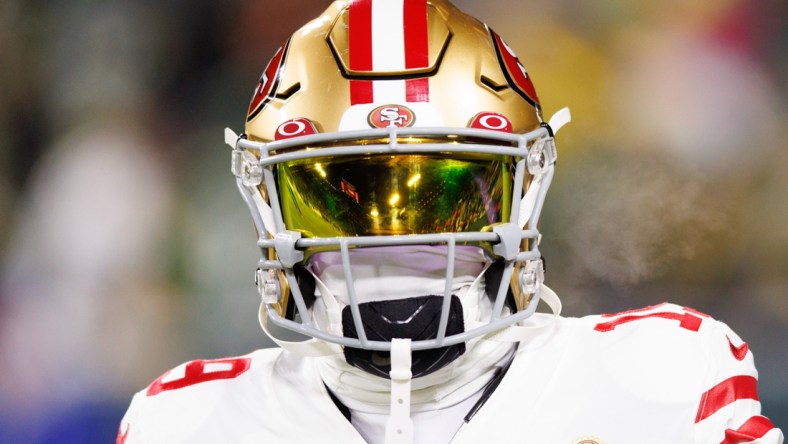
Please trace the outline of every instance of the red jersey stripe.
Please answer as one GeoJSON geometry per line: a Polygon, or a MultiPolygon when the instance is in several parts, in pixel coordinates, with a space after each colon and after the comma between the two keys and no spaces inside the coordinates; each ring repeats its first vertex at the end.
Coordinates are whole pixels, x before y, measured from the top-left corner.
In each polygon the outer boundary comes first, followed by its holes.
{"type": "Polygon", "coordinates": [[[725,433],[725,438],[720,444],[736,444],[753,441],[762,437],[772,429],[775,428],[773,424],[768,418],[761,416],[753,416],[746,421],[742,426],[735,430],[727,429],[725,433]]]}
{"type": "Polygon", "coordinates": [[[739,375],[727,379],[713,387],[702,395],[695,421],[697,423],[709,417],[724,407],[740,399],[747,399],[758,400],[757,385],[756,377],[743,375],[739,375]]]}

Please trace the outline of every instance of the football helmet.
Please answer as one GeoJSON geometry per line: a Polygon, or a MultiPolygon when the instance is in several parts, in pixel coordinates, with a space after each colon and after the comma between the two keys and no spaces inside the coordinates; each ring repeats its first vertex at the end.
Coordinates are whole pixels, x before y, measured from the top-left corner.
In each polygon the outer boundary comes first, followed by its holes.
{"type": "MultiPolygon", "coordinates": [[[[557,157],[552,128],[543,120],[539,101],[529,74],[497,33],[444,0],[339,0],[285,41],[264,69],[248,109],[244,133],[239,137],[228,128],[224,139],[233,147],[232,166],[240,192],[251,210],[263,256],[255,274],[262,301],[260,317],[266,333],[273,325],[303,334],[332,350],[343,349],[349,364],[386,376],[372,355],[389,352],[392,338],[407,336],[414,354],[414,377],[431,372],[463,353],[463,344],[472,338],[493,334],[532,315],[540,298],[543,273],[537,225],[557,157]],[[437,249],[444,257],[441,274],[445,284],[438,292],[382,301],[359,290],[353,267],[375,255],[377,261],[419,256],[420,248],[437,249]],[[480,251],[481,272],[474,285],[483,280],[490,308],[479,318],[466,320],[454,280],[464,256],[480,251]],[[328,261],[337,266],[344,281],[341,300],[320,301],[330,292],[315,270],[328,261]]],[[[300,347],[306,354],[319,354],[325,349],[300,347]]]]}

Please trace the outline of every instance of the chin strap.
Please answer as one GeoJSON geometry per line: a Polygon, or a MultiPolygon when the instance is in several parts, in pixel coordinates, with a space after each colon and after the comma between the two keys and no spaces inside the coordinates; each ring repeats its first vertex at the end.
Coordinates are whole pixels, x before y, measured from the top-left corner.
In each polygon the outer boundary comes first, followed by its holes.
{"type": "Polygon", "coordinates": [[[413,440],[413,422],[410,416],[411,392],[411,340],[395,338],[392,342],[391,351],[391,369],[389,373],[391,382],[390,399],[390,414],[386,425],[385,444],[411,444],[413,440]]]}
{"type": "Polygon", "coordinates": [[[570,111],[568,107],[564,107],[553,114],[549,120],[548,125],[552,128],[553,134],[557,134],[560,129],[565,125],[571,121],[571,115],[570,111]]]}
{"type": "Polygon", "coordinates": [[[540,288],[540,300],[545,302],[552,311],[551,316],[538,322],[532,317],[525,320],[528,325],[512,325],[497,331],[492,332],[482,336],[482,339],[499,342],[520,342],[532,339],[547,331],[549,326],[559,317],[562,310],[562,304],[556,293],[546,285],[542,284],[540,288]]]}
{"type": "MultiPolygon", "coordinates": [[[[482,339],[499,342],[520,342],[534,338],[547,331],[549,327],[560,314],[562,309],[561,301],[554,291],[543,284],[540,289],[540,300],[545,302],[552,311],[552,316],[537,323],[531,318],[524,320],[529,325],[511,325],[497,331],[489,333],[481,337],[482,339]]],[[[288,341],[275,337],[271,331],[265,305],[261,303],[258,315],[259,322],[264,332],[281,348],[299,355],[309,357],[316,357],[342,354],[344,349],[340,345],[313,338],[305,341],[288,341]]],[[[394,360],[394,341],[392,341],[392,367],[394,360]]],[[[410,362],[410,339],[408,341],[408,362],[410,362]]]]}
{"type": "Polygon", "coordinates": [[[269,320],[266,311],[265,303],[261,303],[258,315],[258,320],[262,329],[269,338],[283,349],[301,356],[310,357],[317,357],[342,354],[343,350],[341,345],[313,338],[305,341],[288,341],[278,338],[272,333],[268,324],[269,320]]]}
{"type": "MultiPolygon", "coordinates": [[[[525,227],[529,221],[536,205],[538,197],[542,194],[543,199],[542,187],[546,184],[548,188],[552,179],[552,173],[546,180],[545,174],[537,174],[534,178],[521,200],[518,218],[518,226],[525,227]]],[[[550,119],[548,125],[552,131],[552,135],[555,136],[561,128],[571,121],[571,114],[568,107],[564,107],[555,113],[550,119]]],[[[555,145],[553,144],[552,162],[555,163],[555,145]]]]}

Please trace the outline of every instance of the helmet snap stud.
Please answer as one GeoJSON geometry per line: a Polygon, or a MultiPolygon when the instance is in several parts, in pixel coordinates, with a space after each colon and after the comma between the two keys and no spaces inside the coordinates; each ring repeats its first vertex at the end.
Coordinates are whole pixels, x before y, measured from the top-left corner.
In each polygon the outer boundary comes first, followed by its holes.
{"type": "Polygon", "coordinates": [[[525,262],[524,266],[520,268],[520,272],[519,280],[521,292],[525,294],[532,294],[536,292],[544,281],[544,270],[543,261],[540,259],[533,259],[525,262]]]}
{"type": "Polygon", "coordinates": [[[255,283],[264,304],[274,304],[280,301],[281,297],[281,285],[279,281],[278,276],[275,270],[258,268],[255,273],[255,283]]]}

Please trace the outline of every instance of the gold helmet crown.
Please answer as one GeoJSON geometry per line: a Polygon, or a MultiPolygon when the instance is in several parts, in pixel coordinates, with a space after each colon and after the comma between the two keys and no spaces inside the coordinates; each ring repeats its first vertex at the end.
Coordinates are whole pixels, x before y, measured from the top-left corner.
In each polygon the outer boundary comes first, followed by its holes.
{"type": "MultiPolygon", "coordinates": [[[[542,121],[538,98],[529,76],[512,51],[492,29],[443,0],[417,1],[336,1],[323,14],[300,29],[279,49],[264,71],[249,107],[245,132],[251,140],[272,141],[298,129],[299,124],[281,125],[295,118],[307,118],[319,133],[369,128],[369,115],[377,106],[402,105],[414,111],[414,117],[397,125],[469,128],[479,112],[496,113],[506,117],[514,134],[536,129],[542,121]]],[[[504,124],[500,119],[489,117],[478,125],[496,128],[504,124]]]]}

